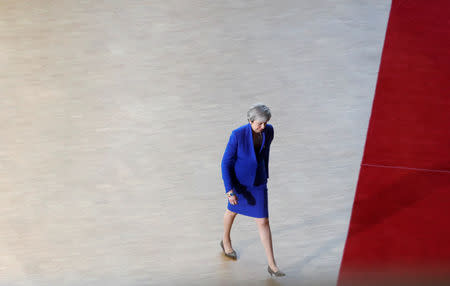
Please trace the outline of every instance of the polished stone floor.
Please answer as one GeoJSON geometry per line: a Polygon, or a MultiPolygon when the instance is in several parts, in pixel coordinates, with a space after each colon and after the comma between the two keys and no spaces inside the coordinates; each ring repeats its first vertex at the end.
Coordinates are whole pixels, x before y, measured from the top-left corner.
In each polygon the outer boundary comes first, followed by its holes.
{"type": "Polygon", "coordinates": [[[212,1],[187,0],[183,1],[49,1],[2,0],[0,11],[0,286],[34,285],[335,285],[344,246],[367,129],[390,5],[389,1],[354,0],[212,1]],[[226,202],[220,171],[220,161],[231,130],[245,123],[248,106],[256,102],[264,102],[272,109],[275,137],[271,150],[269,193],[269,211],[277,263],[288,275],[281,279],[271,279],[266,270],[267,264],[254,219],[238,215],[232,233],[233,244],[240,258],[236,261],[227,260],[221,253],[222,220],[226,202]]]}

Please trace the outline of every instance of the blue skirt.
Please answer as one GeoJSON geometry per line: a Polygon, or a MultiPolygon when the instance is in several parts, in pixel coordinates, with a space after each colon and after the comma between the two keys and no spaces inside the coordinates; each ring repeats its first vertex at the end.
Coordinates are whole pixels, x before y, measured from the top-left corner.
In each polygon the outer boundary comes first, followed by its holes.
{"type": "Polygon", "coordinates": [[[234,189],[238,202],[236,205],[233,205],[228,202],[228,210],[233,212],[251,217],[260,218],[268,218],[268,205],[267,184],[261,184],[263,185],[249,187],[240,185],[234,189]]]}

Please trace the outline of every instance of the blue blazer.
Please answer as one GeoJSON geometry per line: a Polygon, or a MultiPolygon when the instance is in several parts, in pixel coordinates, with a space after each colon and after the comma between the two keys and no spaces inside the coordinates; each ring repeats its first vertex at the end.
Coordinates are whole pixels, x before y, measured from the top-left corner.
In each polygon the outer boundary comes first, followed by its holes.
{"type": "MultiPolygon", "coordinates": [[[[232,131],[221,162],[222,177],[224,182],[226,193],[240,184],[246,186],[253,186],[258,165],[254,149],[251,125],[249,123],[232,131]]],[[[274,136],[273,125],[267,124],[262,134],[263,135],[263,139],[260,152],[265,164],[266,178],[269,177],[268,167],[270,146],[274,136]]]]}

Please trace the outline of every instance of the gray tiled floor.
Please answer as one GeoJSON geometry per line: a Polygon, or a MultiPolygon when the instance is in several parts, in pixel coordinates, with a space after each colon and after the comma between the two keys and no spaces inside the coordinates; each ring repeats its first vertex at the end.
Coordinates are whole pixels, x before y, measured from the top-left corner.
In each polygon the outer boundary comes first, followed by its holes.
{"type": "Polygon", "coordinates": [[[390,4],[382,1],[330,0],[284,1],[42,1],[3,0],[0,8],[0,285],[189,285],[193,284],[248,285],[302,285],[314,281],[334,286],[342,255],[367,128],[390,4]],[[263,102],[272,108],[275,133],[270,162],[269,207],[277,261],[288,277],[271,281],[268,277],[264,254],[253,219],[238,217],[231,236],[240,259],[236,262],[223,259],[219,246],[225,202],[220,174],[220,162],[230,131],[245,122],[245,113],[253,102],[263,102]]]}

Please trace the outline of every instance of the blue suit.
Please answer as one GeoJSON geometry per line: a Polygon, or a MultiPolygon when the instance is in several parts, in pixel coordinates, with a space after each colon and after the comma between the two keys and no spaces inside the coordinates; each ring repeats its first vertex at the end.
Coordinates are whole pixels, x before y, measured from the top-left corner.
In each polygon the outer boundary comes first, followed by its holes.
{"type": "Polygon", "coordinates": [[[233,189],[237,195],[238,201],[237,205],[228,204],[228,209],[234,212],[254,217],[268,217],[267,188],[267,179],[269,176],[269,158],[270,146],[274,136],[273,125],[267,124],[262,134],[262,143],[259,152],[255,153],[251,125],[247,124],[232,131],[222,159],[221,168],[226,193],[233,189]]]}
{"type": "MultiPolygon", "coordinates": [[[[227,192],[235,187],[236,183],[246,186],[253,186],[257,173],[258,167],[258,161],[254,149],[251,125],[250,123],[233,130],[232,132],[224,154],[222,160],[221,169],[222,167],[222,176],[224,183],[226,192],[227,192]]],[[[263,167],[265,174],[257,174],[259,175],[265,175],[266,181],[269,176],[269,169],[268,169],[270,146],[274,136],[274,131],[272,125],[267,124],[262,134],[263,135],[263,139],[259,156],[264,162],[262,167],[263,167]]]]}

